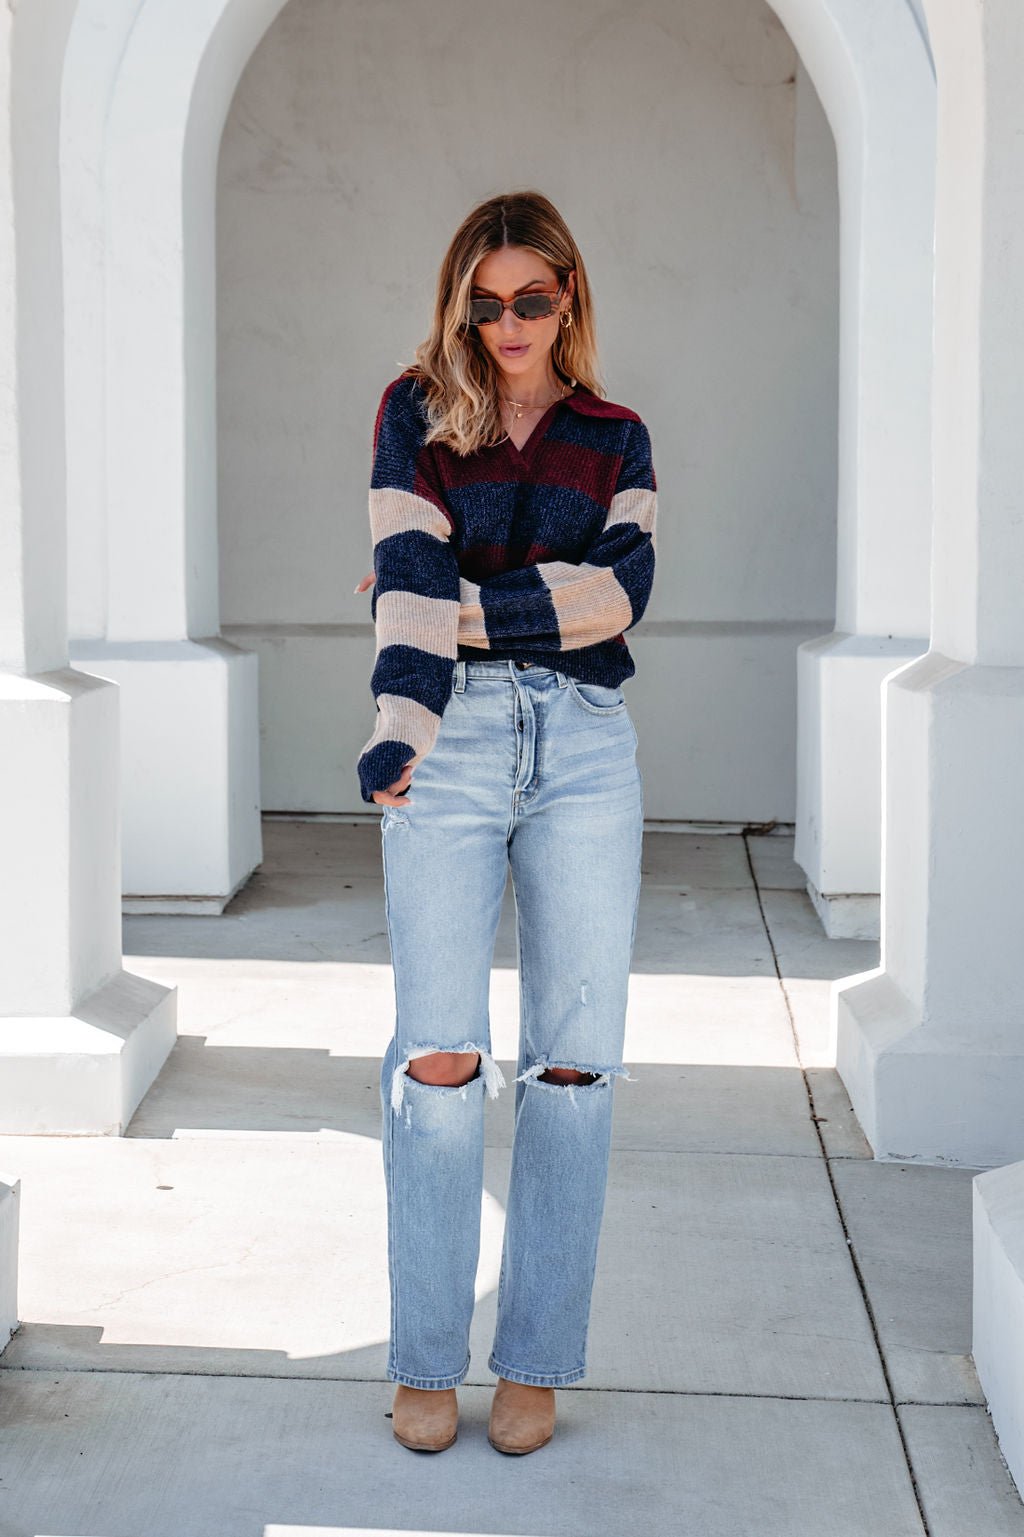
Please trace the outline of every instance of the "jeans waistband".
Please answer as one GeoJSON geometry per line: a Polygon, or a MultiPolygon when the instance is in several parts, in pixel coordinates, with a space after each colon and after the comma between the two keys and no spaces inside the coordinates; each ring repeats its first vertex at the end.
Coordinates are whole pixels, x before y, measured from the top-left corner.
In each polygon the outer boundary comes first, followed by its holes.
{"type": "Polygon", "coordinates": [[[566,675],[559,670],[533,663],[521,666],[513,659],[458,659],[454,664],[454,688],[456,692],[464,691],[467,678],[487,678],[500,681],[505,680],[511,682],[517,679],[553,677],[557,678],[559,687],[564,688],[567,683],[566,675]]]}

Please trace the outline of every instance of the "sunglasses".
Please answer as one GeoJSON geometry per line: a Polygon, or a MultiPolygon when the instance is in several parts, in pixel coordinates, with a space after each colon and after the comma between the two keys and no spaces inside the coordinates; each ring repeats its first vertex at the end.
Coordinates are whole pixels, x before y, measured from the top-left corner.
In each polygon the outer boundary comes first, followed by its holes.
{"type": "Polygon", "coordinates": [[[534,320],[548,317],[555,312],[557,301],[561,296],[564,288],[564,282],[553,295],[550,291],[536,291],[517,295],[513,300],[505,302],[496,297],[470,298],[467,321],[471,325],[491,324],[500,320],[506,308],[511,308],[516,316],[523,320],[534,320]]]}

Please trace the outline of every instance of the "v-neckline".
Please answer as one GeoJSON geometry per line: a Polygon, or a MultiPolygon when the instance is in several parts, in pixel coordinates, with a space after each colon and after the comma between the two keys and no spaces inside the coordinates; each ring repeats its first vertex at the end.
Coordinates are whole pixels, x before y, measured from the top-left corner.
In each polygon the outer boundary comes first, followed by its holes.
{"type": "Polygon", "coordinates": [[[523,443],[521,447],[517,447],[510,435],[501,441],[521,466],[528,466],[534,456],[538,444],[558,408],[568,397],[562,396],[552,402],[523,443]]]}

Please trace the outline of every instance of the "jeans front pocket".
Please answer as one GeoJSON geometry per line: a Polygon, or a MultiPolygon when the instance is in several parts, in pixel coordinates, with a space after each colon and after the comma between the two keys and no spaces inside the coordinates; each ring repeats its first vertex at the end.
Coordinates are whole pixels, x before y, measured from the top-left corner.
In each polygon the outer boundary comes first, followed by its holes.
{"type": "Polygon", "coordinates": [[[408,825],[409,815],[406,809],[393,806],[387,803],[382,803],[381,828],[382,833],[393,827],[408,825]]]}
{"type": "Polygon", "coordinates": [[[600,715],[617,715],[626,709],[626,701],[620,689],[591,683],[584,683],[566,674],[567,684],[575,700],[589,713],[600,715]]]}

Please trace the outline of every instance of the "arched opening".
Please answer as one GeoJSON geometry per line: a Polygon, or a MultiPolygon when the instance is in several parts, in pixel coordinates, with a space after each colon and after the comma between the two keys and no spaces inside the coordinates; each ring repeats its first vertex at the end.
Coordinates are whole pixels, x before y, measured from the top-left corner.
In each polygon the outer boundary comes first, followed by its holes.
{"type": "MultiPolygon", "coordinates": [[[[553,14],[566,50],[556,95],[596,142],[571,175],[549,156],[544,112],[535,113],[534,175],[580,215],[606,298],[603,327],[608,373],[661,424],[665,484],[681,488],[675,539],[669,540],[634,692],[641,718],[669,679],[680,740],[667,745],[675,770],[649,769],[652,815],[798,820],[797,853],[829,932],[869,932],[878,888],[877,689],[881,673],[921,647],[928,505],[918,452],[927,430],[927,369],[916,346],[894,347],[889,317],[922,338],[920,265],[929,263],[929,69],[913,15],[818,0],[782,0],[775,6],[808,72],[764,5],[669,7],[617,38],[614,16],[582,37],[570,9],[553,14]],[[820,422],[828,386],[808,405],[815,304],[798,257],[815,235],[792,201],[815,196],[813,79],[836,138],[842,194],[836,633],[816,642],[829,613],[832,452],[820,422]],[[637,245],[622,235],[661,208],[641,249],[682,252],[641,274],[659,378],[646,377],[624,293],[637,245]],[[706,175],[707,152],[689,154],[682,178],[664,170],[728,102],[736,156],[722,186],[706,175]],[[744,192],[774,219],[770,262],[751,278],[744,192]],[[602,100],[622,50],[640,76],[640,120],[602,100]],[[679,241],[682,199],[704,210],[704,248],[679,241]],[[649,143],[660,178],[636,177],[622,143],[649,143]],[[701,266],[717,246],[731,263],[710,304],[701,266]],[[672,378],[672,345],[702,353],[702,367],[672,378]],[[779,357],[798,366],[790,394],[769,385],[779,357]],[[600,181],[603,156],[627,170],[615,198],[600,181]],[[678,417],[710,448],[688,463],[678,417]],[[851,918],[829,894],[867,893],[851,918]],[[733,421],[749,453],[720,451],[733,421]],[[796,644],[801,661],[799,710],[789,664],[796,644]],[[671,290],[678,327],[659,322],[671,290]],[[857,701],[836,705],[853,676],[857,701]],[[762,144],[760,176],[748,156],[762,144]]],[[[259,573],[281,532],[245,544],[235,527],[256,460],[232,414],[226,372],[244,365],[243,332],[231,329],[244,289],[222,284],[221,519],[226,565],[218,581],[215,331],[215,171],[220,133],[237,81],[281,4],[213,6],[184,25],[147,5],[118,28],[78,10],[65,83],[67,115],[78,131],[67,177],[69,291],[81,297],[68,364],[70,435],[74,661],[122,682],[126,752],[158,766],[146,781],[125,780],[125,895],[220,910],[259,858],[259,808],[340,809],[348,761],[362,739],[366,690],[349,709],[345,689],[370,656],[366,599],[318,591],[328,560],[291,603],[279,569],[275,594],[259,593],[259,573]],[[199,785],[190,771],[212,738],[225,771],[199,785]],[[265,740],[261,786],[254,651],[263,656],[265,740]],[[220,585],[233,648],[218,640],[220,585]],[[318,748],[301,759],[284,744],[313,737],[318,748]],[[335,658],[345,645],[360,662],[339,674],[335,658]],[[288,687],[304,664],[314,689],[288,687]]],[[[302,563],[319,547],[350,571],[366,554],[359,516],[330,524],[330,500],[364,476],[355,410],[327,368],[320,400],[346,424],[330,445],[317,415],[317,459],[289,483],[312,482],[298,518],[312,536],[287,552],[302,563]]],[[[344,219],[374,238],[394,215],[381,200],[401,153],[401,132],[374,190],[346,191],[313,151],[269,172],[267,211],[292,182],[320,178],[320,214],[336,210],[334,253],[356,249],[344,219]]],[[[449,189],[426,209],[438,245],[468,201],[473,149],[460,171],[458,113],[423,102],[450,140],[438,139],[438,180],[449,189]]],[[[420,246],[375,314],[380,357],[408,351],[401,303],[428,304],[420,246]]],[[[530,160],[496,140],[492,164],[514,183],[530,160]]],[[[318,108],[329,132],[345,122],[341,94],[318,108]]],[[[365,317],[344,338],[357,363],[367,355],[365,317]]],[[[345,68],[344,8],[332,9],[337,67],[345,68]]],[[[235,139],[230,127],[223,176],[236,211],[244,200],[231,185],[235,139]]],[[[278,476],[307,442],[307,427],[284,442],[278,476]]],[[[301,7],[277,29],[286,40],[301,30],[301,7]]],[[[246,388],[274,393],[259,367],[246,388]]]]}
{"type": "MultiPolygon", "coordinates": [[[[106,556],[71,572],[77,616],[76,663],[121,682],[126,889],[141,900],[220,910],[261,856],[255,655],[225,642],[219,631],[216,469],[215,208],[217,149],[236,84],[280,4],[224,0],[183,17],[149,2],[113,22],[96,0],[86,0],[75,14],[64,75],[65,110],[88,133],[65,147],[66,271],[73,335],[103,344],[74,347],[68,369],[68,438],[84,474],[71,482],[71,521],[92,517],[92,545],[106,556]],[[100,308],[102,324],[77,308],[90,302],[100,308]],[[104,451],[85,449],[91,433],[104,451]]],[[[780,0],[776,6],[814,80],[836,139],[843,221],[838,459],[839,495],[837,622],[878,641],[877,622],[900,565],[920,591],[918,504],[909,493],[900,501],[901,531],[882,553],[860,489],[870,468],[879,488],[888,444],[918,432],[926,413],[928,357],[901,370],[889,323],[910,292],[918,306],[900,310],[920,330],[921,262],[931,258],[926,241],[894,238],[921,233],[929,189],[927,61],[913,12],[827,0],[780,0]],[[857,606],[869,574],[874,607],[857,606]],[[885,162],[872,162],[872,145],[890,150],[885,162]]],[[[677,75],[666,75],[655,46],[683,25],[675,15],[638,41],[640,63],[661,85],[660,96],[641,96],[662,131],[677,75]]],[[[568,78],[575,93],[595,92],[608,77],[609,37],[596,33],[568,78]]],[[[636,356],[631,333],[605,329],[608,363],[636,356]]],[[[697,7],[680,13],[693,29],[702,18],[719,44],[722,11],[697,7]]],[[[823,783],[807,820],[820,828],[835,814],[823,783]]],[[[438,228],[447,230],[466,200],[459,189],[438,228]]],[[[764,8],[735,9],[764,32],[764,8]]],[[[628,208],[624,204],[603,248],[611,250],[628,208]]],[[[831,745],[835,727],[822,711],[821,742],[831,745]]],[[[878,753],[867,752],[863,775],[875,778],[878,753]]],[[[788,74],[775,81],[768,92],[792,93],[788,74]]],[[[624,370],[622,394],[641,395],[624,370]]],[[[612,276],[621,288],[629,254],[612,276]]]]}
{"type": "MultiPolygon", "coordinates": [[[[365,812],[351,766],[371,726],[369,597],[352,593],[370,554],[364,492],[375,403],[428,320],[436,267],[450,234],[473,200],[507,186],[540,185],[565,211],[592,270],[609,394],[637,407],[651,426],[662,492],[656,597],[631,641],[639,672],[627,686],[640,733],[648,819],[732,823],[794,820],[795,648],[831,625],[834,610],[838,298],[835,146],[815,89],[778,17],[762,0],[666,0],[636,16],[613,10],[585,28],[574,5],[548,6],[534,18],[547,39],[525,89],[516,71],[494,77],[476,67],[476,42],[444,27],[445,12],[316,5],[290,0],[247,64],[226,121],[218,180],[218,312],[221,592],[225,636],[260,653],[263,808],[275,811],[365,812]]],[[[490,47],[510,55],[529,16],[489,18],[490,47]]]]}

